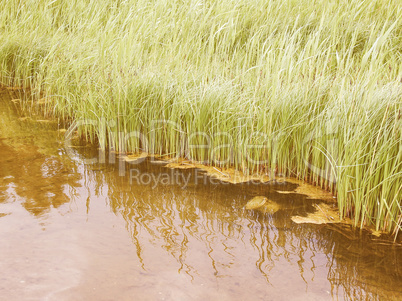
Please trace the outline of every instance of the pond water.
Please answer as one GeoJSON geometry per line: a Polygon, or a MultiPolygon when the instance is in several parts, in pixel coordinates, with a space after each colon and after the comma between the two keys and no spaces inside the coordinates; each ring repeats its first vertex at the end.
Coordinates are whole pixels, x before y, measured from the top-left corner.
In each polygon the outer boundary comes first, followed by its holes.
{"type": "Polygon", "coordinates": [[[303,215],[314,210],[313,204],[320,201],[293,192],[298,185],[280,182],[268,184],[225,184],[212,181],[200,170],[176,170],[167,168],[148,159],[140,164],[125,166],[123,176],[120,164],[84,164],[82,158],[93,158],[98,150],[88,147],[65,148],[57,123],[24,117],[13,98],[19,97],[15,91],[2,89],[0,96],[0,300],[351,300],[402,300],[402,250],[400,242],[394,245],[388,238],[377,238],[365,231],[352,230],[350,226],[338,224],[326,225],[296,224],[290,218],[295,215],[303,215]],[[280,208],[273,211],[247,210],[244,205],[255,196],[266,196],[280,208]]]}

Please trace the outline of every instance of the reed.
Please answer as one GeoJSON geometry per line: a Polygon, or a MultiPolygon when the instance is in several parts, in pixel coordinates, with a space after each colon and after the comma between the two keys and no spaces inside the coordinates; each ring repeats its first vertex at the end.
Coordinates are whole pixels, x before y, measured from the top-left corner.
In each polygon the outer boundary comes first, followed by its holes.
{"type": "Polygon", "coordinates": [[[99,125],[80,128],[89,140],[104,142],[118,150],[140,151],[183,156],[219,166],[233,166],[247,172],[264,172],[276,170],[284,174],[304,179],[331,190],[336,194],[341,214],[352,217],[358,226],[373,225],[380,230],[399,232],[402,227],[402,150],[401,146],[402,110],[402,9],[398,0],[280,1],[255,0],[217,1],[150,1],[132,0],[122,1],[0,0],[3,11],[0,17],[0,76],[3,85],[31,87],[34,99],[46,96],[44,110],[58,117],[76,120],[99,120],[99,125]],[[136,131],[144,135],[142,140],[134,135],[128,138],[118,133],[130,134],[136,131]]]}

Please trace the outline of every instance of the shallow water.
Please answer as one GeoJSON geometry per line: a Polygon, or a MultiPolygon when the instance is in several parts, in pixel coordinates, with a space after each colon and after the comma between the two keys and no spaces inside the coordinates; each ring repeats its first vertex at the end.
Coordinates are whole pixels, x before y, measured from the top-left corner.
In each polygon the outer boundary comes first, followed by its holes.
{"type": "Polygon", "coordinates": [[[296,184],[276,183],[255,185],[249,183],[238,185],[214,183],[200,170],[172,170],[147,160],[140,164],[126,164],[124,171],[116,164],[85,165],[81,159],[95,157],[98,150],[90,148],[65,148],[56,124],[24,118],[20,110],[10,99],[19,97],[15,91],[0,90],[0,300],[350,300],[402,300],[402,248],[362,231],[352,230],[349,226],[294,224],[289,217],[297,214],[302,215],[314,210],[313,203],[321,202],[296,193],[281,194],[276,191],[294,191],[296,184]],[[280,206],[275,213],[244,209],[247,202],[255,196],[265,196],[280,206]]]}

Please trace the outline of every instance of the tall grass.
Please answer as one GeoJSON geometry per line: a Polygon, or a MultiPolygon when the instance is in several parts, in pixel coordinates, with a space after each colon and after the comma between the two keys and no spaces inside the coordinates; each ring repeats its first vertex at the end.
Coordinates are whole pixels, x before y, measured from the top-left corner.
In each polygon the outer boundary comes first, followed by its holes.
{"type": "Polygon", "coordinates": [[[0,0],[3,10],[0,16],[0,76],[3,84],[30,87],[34,97],[47,97],[45,110],[61,118],[103,120],[98,127],[89,126],[83,130],[89,139],[103,141],[118,150],[140,151],[183,156],[219,166],[233,166],[246,172],[265,172],[273,170],[303,179],[332,190],[337,197],[341,214],[351,216],[359,226],[374,224],[377,229],[397,232],[402,226],[402,150],[401,146],[402,110],[402,7],[398,0],[278,1],[261,0],[211,1],[158,1],[24,0],[0,0]],[[128,133],[139,130],[148,139],[147,143],[135,136],[122,140],[119,132],[128,133]]]}

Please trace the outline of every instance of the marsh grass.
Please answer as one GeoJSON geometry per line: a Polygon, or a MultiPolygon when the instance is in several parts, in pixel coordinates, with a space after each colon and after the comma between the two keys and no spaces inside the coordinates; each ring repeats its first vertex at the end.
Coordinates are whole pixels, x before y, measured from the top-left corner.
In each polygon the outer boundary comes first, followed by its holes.
{"type": "Polygon", "coordinates": [[[307,180],[336,193],[341,214],[352,217],[358,226],[373,225],[378,229],[397,232],[401,228],[402,166],[401,130],[402,126],[402,8],[398,0],[280,1],[239,0],[233,1],[121,1],[1,0],[0,31],[0,79],[4,85],[31,87],[33,99],[46,96],[48,100],[42,109],[58,117],[79,120],[103,120],[102,126],[81,128],[88,140],[105,142],[118,151],[145,151],[158,154],[183,155],[195,160],[223,167],[230,165],[249,173],[273,171],[307,180]],[[146,144],[137,137],[122,140],[120,133],[130,133],[134,131],[142,132],[152,143],[146,144]],[[209,138],[212,148],[197,147],[205,144],[209,138]],[[168,120],[155,126],[154,120],[168,120]]]}

